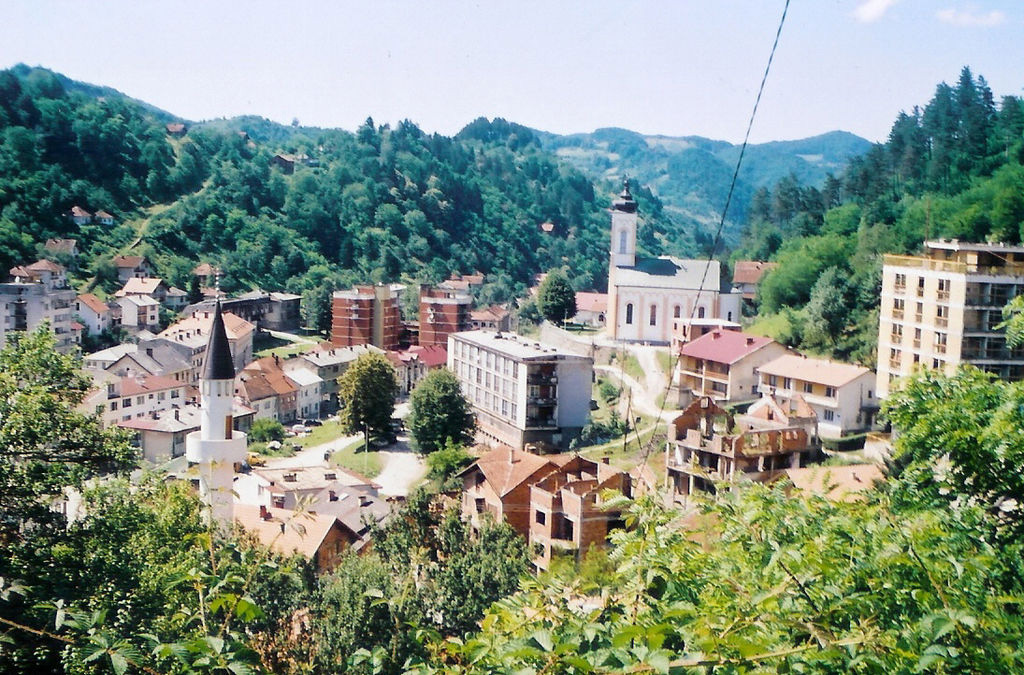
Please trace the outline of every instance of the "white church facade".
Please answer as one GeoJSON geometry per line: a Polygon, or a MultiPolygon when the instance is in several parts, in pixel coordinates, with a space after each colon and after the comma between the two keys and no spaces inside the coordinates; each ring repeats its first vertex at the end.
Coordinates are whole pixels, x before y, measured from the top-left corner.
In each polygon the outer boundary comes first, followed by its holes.
{"type": "Polygon", "coordinates": [[[644,258],[636,256],[638,218],[637,205],[626,182],[623,192],[613,203],[611,211],[611,249],[608,285],[608,329],[611,337],[618,340],[663,345],[670,344],[674,322],[684,322],[690,319],[701,320],[719,319],[730,322],[740,320],[741,293],[721,292],[720,263],[714,260],[690,260],[667,256],[644,258]]]}

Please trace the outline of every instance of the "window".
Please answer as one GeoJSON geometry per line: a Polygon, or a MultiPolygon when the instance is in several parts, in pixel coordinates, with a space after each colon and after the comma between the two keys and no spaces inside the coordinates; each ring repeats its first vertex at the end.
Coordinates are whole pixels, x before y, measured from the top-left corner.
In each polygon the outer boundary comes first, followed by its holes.
{"type": "Polygon", "coordinates": [[[115,412],[118,408],[118,402],[113,400],[110,404],[110,410],[115,412]]]}
{"type": "Polygon", "coordinates": [[[144,404],[146,399],[144,395],[140,396],[136,396],[136,404],[140,405],[144,404]]]}
{"type": "Polygon", "coordinates": [[[835,411],[828,409],[826,409],[823,416],[825,421],[831,422],[835,420],[835,411]]]}
{"type": "Polygon", "coordinates": [[[774,375],[769,375],[767,379],[769,386],[773,387],[777,386],[777,377],[774,375]]]}
{"type": "Polygon", "coordinates": [[[825,396],[833,399],[836,395],[836,388],[831,386],[825,386],[825,396]]]}
{"type": "Polygon", "coordinates": [[[697,319],[698,318],[702,319],[705,318],[705,309],[702,305],[701,307],[698,307],[697,319]]]}
{"type": "Polygon", "coordinates": [[[657,309],[655,305],[650,305],[650,314],[649,323],[652,327],[657,325],[657,309]]]}
{"type": "Polygon", "coordinates": [[[813,393],[813,387],[812,383],[808,382],[804,382],[803,385],[803,392],[806,393],[813,393]]]}
{"type": "Polygon", "coordinates": [[[784,377],[782,383],[782,388],[785,389],[792,389],[792,382],[791,378],[787,377],[784,377]]]}
{"type": "Polygon", "coordinates": [[[546,524],[546,513],[542,511],[538,510],[535,517],[536,522],[541,525],[546,524]]]}
{"type": "Polygon", "coordinates": [[[675,305],[674,307],[673,314],[673,318],[680,318],[681,316],[681,309],[680,305],[675,305]]]}
{"type": "Polygon", "coordinates": [[[902,273],[897,273],[895,276],[895,283],[896,287],[901,288],[905,288],[907,279],[906,274],[902,273]]]}
{"type": "Polygon", "coordinates": [[[122,408],[126,408],[131,407],[132,403],[131,399],[129,398],[124,398],[122,402],[122,408]]]}
{"type": "Polygon", "coordinates": [[[633,322],[633,307],[632,303],[626,304],[626,314],[625,323],[630,326],[633,322]]]}
{"type": "Polygon", "coordinates": [[[624,229],[619,231],[619,253],[624,255],[627,251],[627,231],[624,229]]]}

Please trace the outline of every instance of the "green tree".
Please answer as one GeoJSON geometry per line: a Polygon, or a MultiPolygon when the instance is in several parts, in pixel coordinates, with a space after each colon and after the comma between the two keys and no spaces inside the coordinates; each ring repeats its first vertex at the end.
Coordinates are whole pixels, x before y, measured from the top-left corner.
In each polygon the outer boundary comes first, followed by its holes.
{"type": "Polygon", "coordinates": [[[78,357],[57,352],[47,324],[30,333],[8,332],[6,346],[0,352],[0,511],[6,515],[0,521],[0,539],[20,529],[26,518],[51,520],[50,502],[67,487],[79,486],[90,476],[124,470],[134,465],[137,456],[127,434],[117,429],[104,430],[99,417],[76,410],[93,386],[91,378],[82,374],[78,357]]]}
{"type": "Polygon", "coordinates": [[[537,306],[540,313],[545,319],[553,323],[562,323],[573,317],[576,313],[576,307],[575,292],[563,272],[559,268],[548,272],[538,291],[537,306]]]}
{"type": "Polygon", "coordinates": [[[428,477],[438,480],[443,490],[450,488],[459,490],[462,486],[454,483],[453,477],[463,468],[472,463],[473,457],[468,454],[464,446],[448,439],[444,446],[429,454],[426,458],[426,462],[429,469],[428,477]],[[448,485],[451,480],[452,484],[448,485]]]}
{"type": "Polygon", "coordinates": [[[280,422],[274,419],[266,418],[254,420],[248,434],[248,440],[252,442],[260,442],[264,443],[272,441],[284,442],[285,434],[285,428],[280,422]]]}
{"type": "Polygon", "coordinates": [[[417,448],[423,453],[432,453],[442,448],[449,441],[459,444],[472,442],[475,420],[468,401],[463,394],[457,376],[446,368],[441,368],[429,372],[411,393],[408,425],[417,448]]]}
{"type": "Polygon", "coordinates": [[[339,380],[339,400],[343,404],[338,416],[343,427],[351,433],[363,432],[365,442],[364,449],[368,452],[370,436],[386,434],[390,431],[395,399],[399,391],[394,369],[385,357],[378,353],[368,353],[361,356],[351,364],[339,380]]]}

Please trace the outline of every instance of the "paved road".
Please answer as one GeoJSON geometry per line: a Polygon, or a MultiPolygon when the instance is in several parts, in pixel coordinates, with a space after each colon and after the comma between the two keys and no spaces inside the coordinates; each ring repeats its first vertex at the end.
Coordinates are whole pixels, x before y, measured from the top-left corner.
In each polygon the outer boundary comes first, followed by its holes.
{"type": "MultiPolygon", "coordinates": [[[[653,397],[643,384],[621,371],[618,367],[605,365],[594,365],[595,370],[607,373],[619,380],[625,386],[631,389],[633,393],[632,404],[635,409],[642,413],[656,418],[659,417],[664,420],[671,420],[678,414],[676,410],[667,409],[662,411],[653,397]]],[[[620,400],[625,401],[627,396],[623,396],[620,400]]]]}
{"type": "Polygon", "coordinates": [[[326,466],[325,454],[329,455],[345,447],[358,440],[362,440],[362,435],[354,435],[350,436],[344,436],[323,444],[309,447],[298,452],[293,457],[266,457],[266,467],[276,469],[326,466]]]}
{"type": "Polygon", "coordinates": [[[380,492],[385,495],[394,496],[406,496],[411,488],[419,482],[427,474],[427,468],[423,459],[409,448],[407,436],[399,436],[398,441],[387,450],[379,453],[380,457],[386,461],[380,474],[373,480],[381,486],[380,492]]]}

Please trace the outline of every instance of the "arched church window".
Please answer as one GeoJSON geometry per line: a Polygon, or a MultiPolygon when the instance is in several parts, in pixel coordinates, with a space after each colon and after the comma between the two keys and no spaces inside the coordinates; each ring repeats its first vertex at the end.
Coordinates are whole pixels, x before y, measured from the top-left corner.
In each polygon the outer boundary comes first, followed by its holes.
{"type": "Polygon", "coordinates": [[[698,318],[702,318],[701,319],[705,317],[705,308],[702,306],[698,308],[698,318]]]}
{"type": "Polygon", "coordinates": [[[681,308],[678,304],[674,306],[673,314],[673,318],[680,318],[681,316],[681,308]]]}
{"type": "Polygon", "coordinates": [[[656,305],[650,305],[650,313],[649,324],[654,327],[657,323],[657,309],[656,305]]]}
{"type": "Polygon", "coordinates": [[[633,305],[634,304],[630,303],[626,305],[626,316],[625,323],[630,326],[633,322],[633,305]]]}
{"type": "Polygon", "coordinates": [[[619,254],[626,254],[627,244],[627,231],[624,229],[619,231],[619,254]]]}

